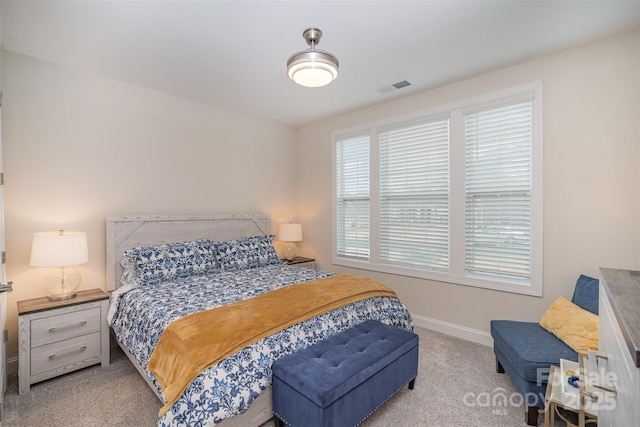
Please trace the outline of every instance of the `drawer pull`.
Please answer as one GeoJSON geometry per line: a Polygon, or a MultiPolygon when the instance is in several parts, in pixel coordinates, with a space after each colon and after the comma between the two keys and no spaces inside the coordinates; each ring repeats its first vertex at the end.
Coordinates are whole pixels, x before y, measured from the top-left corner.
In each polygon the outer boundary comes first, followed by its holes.
{"type": "MultiPolygon", "coordinates": [[[[83,326],[87,324],[87,322],[88,321],[84,320],[80,322],[79,322],[77,326],[83,326]]],[[[57,328],[56,327],[52,327],[51,329],[50,327],[48,331],[51,333],[56,332],[57,328]]],[[[66,327],[74,327],[74,325],[69,325],[66,327]]]]}
{"type": "MultiPolygon", "coordinates": [[[[84,345],[77,350],[72,350],[68,352],[78,351],[76,352],[82,352],[86,350],[88,346],[84,345]]],[[[56,358],[58,356],[55,354],[53,354],[49,356],[49,359],[52,360],[56,358]]]]}

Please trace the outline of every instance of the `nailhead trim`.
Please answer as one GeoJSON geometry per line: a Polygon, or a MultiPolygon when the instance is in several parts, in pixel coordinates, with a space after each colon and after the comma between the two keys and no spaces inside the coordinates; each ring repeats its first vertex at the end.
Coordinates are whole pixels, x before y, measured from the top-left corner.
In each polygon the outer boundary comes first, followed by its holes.
{"type": "Polygon", "coordinates": [[[412,379],[399,388],[395,391],[386,399],[374,409],[367,415],[358,423],[355,425],[358,426],[361,424],[376,411],[382,406],[396,394],[410,383],[413,379],[412,379]]]}
{"type": "MultiPolygon", "coordinates": [[[[356,424],[356,427],[363,423],[363,422],[382,406],[396,394],[405,387],[412,381],[416,379],[414,378],[413,378],[403,385],[396,390],[380,404],[367,415],[356,424]]],[[[286,421],[283,417],[274,411],[274,415],[277,417],[288,426],[292,425],[286,421]]]]}
{"type": "Polygon", "coordinates": [[[286,421],[283,417],[274,411],[275,412],[273,412],[276,417],[277,417],[284,423],[288,426],[291,426],[291,424],[286,421]]]}

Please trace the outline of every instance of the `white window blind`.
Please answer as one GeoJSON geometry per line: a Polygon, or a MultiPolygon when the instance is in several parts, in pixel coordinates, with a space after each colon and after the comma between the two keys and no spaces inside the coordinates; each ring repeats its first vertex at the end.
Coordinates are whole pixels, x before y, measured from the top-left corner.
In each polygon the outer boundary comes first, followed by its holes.
{"type": "Polygon", "coordinates": [[[532,101],[527,101],[465,114],[465,154],[466,235],[465,266],[467,274],[472,274],[529,283],[531,279],[532,231],[532,101]]]}
{"type": "Polygon", "coordinates": [[[434,121],[418,123],[381,131],[379,135],[380,147],[380,263],[388,265],[423,268],[428,270],[447,271],[449,267],[449,123],[447,118],[434,121]]]}
{"type": "Polygon", "coordinates": [[[543,233],[542,154],[542,81],[535,81],[400,117],[334,132],[333,137],[335,187],[333,213],[336,220],[332,261],[336,265],[510,292],[540,296],[542,292],[543,233]]]}
{"type": "Polygon", "coordinates": [[[336,145],[336,229],[337,251],[340,256],[359,259],[368,259],[370,252],[370,157],[369,135],[364,135],[338,141],[336,145]]]}

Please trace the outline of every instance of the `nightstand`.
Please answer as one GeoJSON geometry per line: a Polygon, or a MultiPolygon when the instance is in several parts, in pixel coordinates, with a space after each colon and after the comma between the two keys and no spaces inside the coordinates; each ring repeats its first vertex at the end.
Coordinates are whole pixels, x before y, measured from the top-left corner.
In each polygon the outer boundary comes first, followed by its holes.
{"type": "Polygon", "coordinates": [[[315,259],[311,258],[301,257],[298,256],[293,259],[294,260],[286,261],[287,266],[288,265],[299,267],[313,269],[315,269],[315,259]]]}
{"type": "Polygon", "coordinates": [[[47,297],[27,300],[18,302],[19,327],[19,395],[28,392],[31,384],[55,377],[81,368],[100,363],[104,367],[109,365],[109,337],[107,319],[109,295],[100,289],[78,291],[76,298],[60,301],[50,301],[47,297]]]}

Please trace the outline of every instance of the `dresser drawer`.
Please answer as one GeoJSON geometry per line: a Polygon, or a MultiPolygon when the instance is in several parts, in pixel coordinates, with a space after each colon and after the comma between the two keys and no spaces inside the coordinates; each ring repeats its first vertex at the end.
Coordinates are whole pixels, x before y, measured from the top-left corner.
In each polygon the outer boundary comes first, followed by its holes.
{"type": "Polygon", "coordinates": [[[96,307],[88,309],[81,310],[54,315],[34,320],[31,323],[31,348],[33,348],[71,338],[99,331],[100,329],[101,316],[100,307],[96,307]]]}
{"type": "Polygon", "coordinates": [[[101,335],[99,331],[94,333],[74,338],[60,342],[44,345],[32,350],[31,357],[31,375],[33,376],[94,357],[100,356],[101,352],[101,335]]]}

